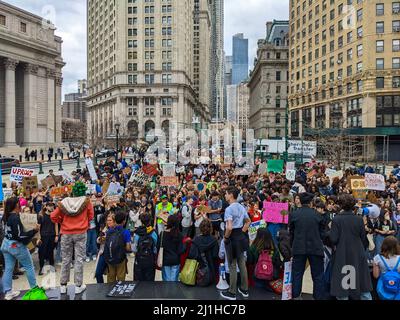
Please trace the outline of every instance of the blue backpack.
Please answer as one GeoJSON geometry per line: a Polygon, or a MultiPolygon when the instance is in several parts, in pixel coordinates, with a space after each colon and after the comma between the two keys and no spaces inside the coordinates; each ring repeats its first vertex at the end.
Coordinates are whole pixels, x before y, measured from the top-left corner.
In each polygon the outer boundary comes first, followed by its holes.
{"type": "Polygon", "coordinates": [[[400,273],[398,272],[398,268],[400,264],[400,257],[398,260],[395,267],[392,269],[390,269],[385,260],[381,255],[379,255],[381,259],[387,270],[387,272],[383,273],[380,277],[378,281],[377,288],[377,292],[381,300],[400,300],[400,273]]]}

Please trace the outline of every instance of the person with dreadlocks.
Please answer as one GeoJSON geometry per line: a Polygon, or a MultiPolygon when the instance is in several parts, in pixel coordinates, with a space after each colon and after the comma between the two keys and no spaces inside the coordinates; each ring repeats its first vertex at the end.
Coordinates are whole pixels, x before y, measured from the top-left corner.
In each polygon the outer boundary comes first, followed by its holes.
{"type": "Polygon", "coordinates": [[[90,225],[90,221],[94,218],[94,209],[90,200],[86,195],[87,186],[81,182],[76,182],[72,190],[73,197],[68,197],[61,201],[56,209],[51,215],[51,219],[53,222],[61,225],[61,248],[62,262],[60,282],[61,286],[60,290],[61,294],[67,294],[67,286],[70,276],[70,268],[74,252],[75,254],[74,273],[75,287],[75,294],[79,294],[85,291],[86,287],[83,283],[84,268],[83,264],[86,254],[87,231],[90,225]]]}

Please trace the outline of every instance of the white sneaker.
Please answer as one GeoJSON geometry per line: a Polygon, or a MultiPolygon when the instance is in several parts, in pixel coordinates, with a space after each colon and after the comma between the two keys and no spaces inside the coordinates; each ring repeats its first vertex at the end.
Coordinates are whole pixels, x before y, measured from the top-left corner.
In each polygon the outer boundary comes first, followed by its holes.
{"type": "Polygon", "coordinates": [[[80,294],[86,290],[86,285],[82,284],[84,285],[79,286],[81,287],[76,286],[75,289],[75,293],[76,295],[80,294]]]}
{"type": "Polygon", "coordinates": [[[88,263],[91,261],[89,257],[87,257],[85,261],[88,263]]]}
{"type": "Polygon", "coordinates": [[[67,292],[67,286],[63,285],[60,287],[60,293],[62,294],[66,294],[67,292]]]}
{"type": "Polygon", "coordinates": [[[5,300],[12,300],[20,295],[20,291],[9,291],[5,296],[5,300]]]}
{"type": "Polygon", "coordinates": [[[97,257],[95,256],[94,255],[92,260],[95,261],[97,260],[97,257]]]}

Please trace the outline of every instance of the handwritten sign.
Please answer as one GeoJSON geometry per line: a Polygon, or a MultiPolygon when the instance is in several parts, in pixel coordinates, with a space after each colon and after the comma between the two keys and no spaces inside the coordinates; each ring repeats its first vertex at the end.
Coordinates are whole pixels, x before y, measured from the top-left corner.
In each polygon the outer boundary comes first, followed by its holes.
{"type": "Polygon", "coordinates": [[[123,187],[118,183],[111,182],[107,191],[107,194],[110,195],[121,195],[123,190],[123,187]]]}
{"type": "Polygon", "coordinates": [[[65,196],[69,196],[72,192],[72,185],[65,185],[67,186],[57,187],[53,187],[50,191],[50,195],[52,198],[65,196]]]}
{"type": "Polygon", "coordinates": [[[24,177],[29,177],[33,176],[34,172],[34,170],[33,169],[29,169],[16,167],[12,167],[10,177],[10,182],[15,182],[22,183],[24,177]]]}
{"type": "Polygon", "coordinates": [[[260,163],[258,169],[258,174],[261,175],[265,174],[267,170],[267,164],[265,161],[264,163],[260,163]]]}
{"type": "Polygon", "coordinates": [[[36,214],[26,213],[20,213],[20,219],[23,226],[25,232],[31,231],[31,230],[35,229],[38,222],[36,214]]]}
{"type": "Polygon", "coordinates": [[[368,190],[374,190],[381,191],[385,191],[385,179],[383,175],[377,174],[365,173],[365,183],[368,190]]]}
{"type": "Polygon", "coordinates": [[[248,231],[249,231],[249,235],[250,241],[254,241],[256,237],[257,231],[258,229],[262,228],[266,228],[267,226],[266,222],[263,220],[259,220],[261,221],[254,222],[250,224],[248,231]]]}
{"type": "Polygon", "coordinates": [[[37,192],[39,187],[38,186],[38,180],[37,176],[34,176],[30,177],[24,177],[22,181],[22,186],[24,191],[24,195],[26,196],[30,196],[33,193],[37,192]]]}
{"type": "Polygon", "coordinates": [[[342,179],[344,174],[342,170],[338,171],[334,170],[328,168],[328,169],[325,170],[325,175],[330,178],[330,183],[332,186],[332,183],[335,178],[342,179]]]}
{"type": "Polygon", "coordinates": [[[164,163],[162,169],[163,167],[163,177],[175,177],[176,173],[175,174],[176,167],[175,169],[175,164],[171,163],[164,163]]]}
{"type": "Polygon", "coordinates": [[[147,164],[149,165],[145,165],[142,169],[143,173],[150,176],[153,176],[158,174],[158,170],[156,166],[155,165],[147,164]]]}
{"type": "Polygon", "coordinates": [[[85,158],[85,163],[90,175],[92,181],[94,181],[98,180],[98,177],[94,167],[93,162],[91,158],[85,158]]]}
{"type": "Polygon", "coordinates": [[[283,216],[282,211],[286,211],[287,214],[288,210],[288,203],[269,202],[265,201],[264,200],[264,204],[263,209],[264,207],[263,217],[264,221],[268,222],[269,223],[275,223],[279,224],[281,223],[288,224],[288,214],[284,215],[283,216]]]}
{"type": "Polygon", "coordinates": [[[86,193],[87,195],[96,194],[96,184],[89,184],[87,185],[87,189],[86,193]]]}
{"type": "Polygon", "coordinates": [[[108,205],[111,205],[116,204],[120,202],[120,196],[116,195],[111,195],[113,196],[107,196],[106,195],[105,200],[108,205]]]}
{"type": "Polygon", "coordinates": [[[295,170],[295,162],[287,162],[286,167],[286,171],[291,170],[295,170]]]}
{"type": "Polygon", "coordinates": [[[286,170],[286,178],[290,181],[295,181],[296,175],[296,170],[286,170]]]}
{"type": "Polygon", "coordinates": [[[290,260],[289,262],[285,262],[284,267],[284,277],[282,295],[282,300],[291,300],[292,298],[292,263],[290,260]]]}
{"type": "Polygon", "coordinates": [[[13,192],[12,188],[3,188],[3,190],[4,200],[8,200],[7,199],[12,197],[13,196],[13,192]]]}
{"type": "Polygon", "coordinates": [[[178,186],[179,182],[178,177],[174,176],[176,177],[160,177],[160,185],[163,186],[178,186]]]}

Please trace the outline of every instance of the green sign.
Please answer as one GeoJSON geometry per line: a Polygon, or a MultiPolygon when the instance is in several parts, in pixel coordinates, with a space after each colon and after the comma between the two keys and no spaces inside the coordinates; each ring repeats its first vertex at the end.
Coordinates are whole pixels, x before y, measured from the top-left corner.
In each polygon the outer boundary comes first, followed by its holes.
{"type": "Polygon", "coordinates": [[[284,160],[268,160],[267,165],[267,172],[282,173],[283,171],[284,164],[284,160]]]}

